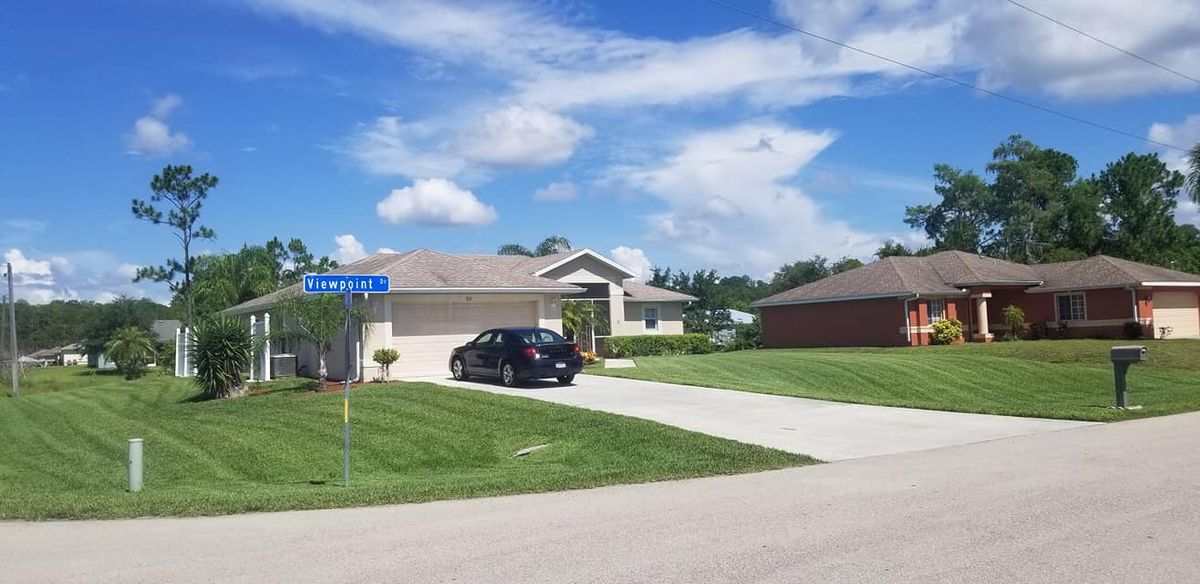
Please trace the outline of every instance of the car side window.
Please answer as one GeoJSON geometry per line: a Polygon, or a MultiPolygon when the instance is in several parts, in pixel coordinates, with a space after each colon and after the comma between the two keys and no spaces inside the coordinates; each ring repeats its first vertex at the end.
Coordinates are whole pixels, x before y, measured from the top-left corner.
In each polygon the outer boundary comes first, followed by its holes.
{"type": "Polygon", "coordinates": [[[499,346],[500,345],[509,344],[511,337],[511,335],[501,332],[497,332],[494,339],[495,344],[499,346]]]}
{"type": "Polygon", "coordinates": [[[491,344],[493,340],[493,332],[489,331],[478,336],[473,342],[477,346],[483,346],[491,344]]]}

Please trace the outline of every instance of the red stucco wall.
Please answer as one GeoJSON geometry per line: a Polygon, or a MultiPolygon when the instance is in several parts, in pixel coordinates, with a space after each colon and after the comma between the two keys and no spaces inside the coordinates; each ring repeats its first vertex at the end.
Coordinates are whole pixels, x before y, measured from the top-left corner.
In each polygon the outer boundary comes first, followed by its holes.
{"type": "Polygon", "coordinates": [[[904,301],[899,299],[874,299],[870,300],[844,301],[812,304],[765,307],[761,309],[763,346],[769,348],[842,346],[890,346],[907,344],[907,338],[899,332],[905,324],[904,301]]]}

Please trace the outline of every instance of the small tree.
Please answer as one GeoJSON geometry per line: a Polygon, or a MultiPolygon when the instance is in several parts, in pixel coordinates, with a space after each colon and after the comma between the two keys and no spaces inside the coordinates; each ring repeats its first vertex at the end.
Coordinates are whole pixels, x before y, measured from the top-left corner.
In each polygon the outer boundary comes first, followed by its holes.
{"type": "Polygon", "coordinates": [[[106,357],[115,364],[117,371],[123,374],[130,379],[140,376],[144,372],[146,365],[152,361],[155,354],[155,342],[148,332],[133,326],[127,326],[117,330],[112,337],[104,346],[106,357]]]}
{"type": "Polygon", "coordinates": [[[244,393],[243,374],[250,368],[254,353],[255,341],[243,321],[228,317],[214,317],[200,322],[191,334],[190,355],[196,367],[195,382],[204,397],[209,399],[233,397],[244,393]]]}
{"type": "MultiPolygon", "coordinates": [[[[286,325],[280,330],[273,330],[271,337],[287,339],[312,345],[316,351],[318,359],[317,390],[322,390],[325,386],[328,374],[327,355],[332,348],[335,337],[346,329],[345,314],[342,295],[336,294],[293,294],[285,296],[276,302],[275,307],[281,314],[286,325]]],[[[361,304],[355,304],[350,311],[350,327],[360,326],[370,320],[370,314],[361,304]]]]}
{"type": "Polygon", "coordinates": [[[532,250],[520,244],[514,243],[510,243],[502,245],[498,248],[497,255],[519,255],[533,257],[540,257],[573,250],[572,246],[570,242],[566,237],[559,235],[553,235],[546,238],[541,242],[532,250]]]}
{"type": "Polygon", "coordinates": [[[375,362],[381,365],[383,369],[383,380],[390,380],[390,365],[397,361],[399,357],[399,352],[391,348],[381,348],[374,351],[372,358],[375,362]]]}
{"type": "Polygon", "coordinates": [[[1013,340],[1023,338],[1026,332],[1025,314],[1022,308],[1014,305],[1010,305],[1002,309],[1002,318],[1008,329],[1006,337],[1013,340]]]}
{"type": "MultiPolygon", "coordinates": [[[[576,342],[581,342],[584,334],[588,329],[592,329],[603,334],[607,333],[609,324],[607,316],[602,307],[590,302],[578,301],[563,301],[561,305],[563,328],[564,332],[576,342]]],[[[589,351],[595,347],[588,347],[589,351]]]]}
{"type": "Polygon", "coordinates": [[[194,321],[194,310],[191,287],[194,266],[191,247],[193,241],[215,239],[214,230],[198,224],[202,203],[207,197],[208,191],[218,185],[218,178],[205,173],[197,177],[192,176],[193,169],[188,165],[175,166],[169,165],[152,178],[150,186],[152,193],[150,202],[138,199],[132,199],[132,212],[135,217],[157,225],[165,224],[176,231],[175,235],[181,244],[183,255],[182,262],[173,258],[168,259],[164,265],[139,268],[134,281],[148,280],[167,283],[171,291],[183,299],[185,306],[185,324],[191,326],[194,321]],[[152,203],[168,202],[165,213],[152,203]]]}

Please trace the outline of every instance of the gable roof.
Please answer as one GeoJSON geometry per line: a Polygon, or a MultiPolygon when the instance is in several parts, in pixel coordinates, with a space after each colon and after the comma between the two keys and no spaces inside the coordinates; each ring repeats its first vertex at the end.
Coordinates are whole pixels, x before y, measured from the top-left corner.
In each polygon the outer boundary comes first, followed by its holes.
{"type": "Polygon", "coordinates": [[[966,296],[965,288],[976,286],[1022,286],[1032,293],[1097,288],[1182,285],[1187,286],[1200,286],[1200,276],[1106,256],[1098,256],[1079,261],[1032,265],[1025,265],[960,251],[947,251],[923,257],[890,257],[767,297],[752,304],[752,307],[922,295],[941,296],[966,296]]]}
{"type": "MultiPolygon", "coordinates": [[[[619,269],[622,274],[634,275],[630,270],[589,249],[578,250],[538,257],[472,254],[448,254],[425,249],[400,253],[388,252],[375,254],[330,271],[335,274],[382,274],[390,276],[392,292],[538,292],[572,294],[582,292],[583,288],[538,275],[571,260],[588,254],[619,269]]],[[[285,296],[303,292],[302,284],[296,284],[224,310],[228,314],[241,314],[264,309],[285,296]]],[[[696,300],[692,297],[643,285],[636,285],[643,295],[661,294],[654,299],[663,301],[674,300],[679,301],[696,300]]],[[[631,282],[627,281],[624,285],[627,290],[631,282]]]]}
{"type": "Polygon", "coordinates": [[[690,295],[647,285],[628,280],[622,284],[626,297],[631,300],[638,301],[674,301],[687,302],[699,300],[695,297],[690,295]]]}

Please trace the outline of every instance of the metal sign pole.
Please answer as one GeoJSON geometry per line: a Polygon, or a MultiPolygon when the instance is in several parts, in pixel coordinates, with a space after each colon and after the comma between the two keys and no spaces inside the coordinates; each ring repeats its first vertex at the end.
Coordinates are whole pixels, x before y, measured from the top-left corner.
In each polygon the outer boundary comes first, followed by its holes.
{"type": "Polygon", "coordinates": [[[343,432],[344,436],[343,487],[349,487],[350,463],[350,426],[348,413],[350,394],[350,374],[352,362],[351,351],[352,346],[350,334],[351,330],[351,317],[352,293],[348,290],[344,294],[345,316],[345,360],[343,412],[344,424],[343,432]]]}

